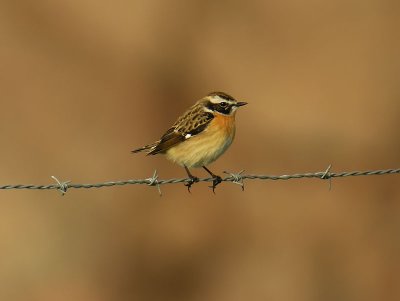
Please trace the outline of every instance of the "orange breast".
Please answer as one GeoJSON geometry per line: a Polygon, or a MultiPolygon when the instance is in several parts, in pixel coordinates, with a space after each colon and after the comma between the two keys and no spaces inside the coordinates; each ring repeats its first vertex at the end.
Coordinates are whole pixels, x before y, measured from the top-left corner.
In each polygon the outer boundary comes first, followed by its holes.
{"type": "Polygon", "coordinates": [[[214,117],[214,119],[212,121],[213,124],[212,125],[216,127],[219,131],[224,131],[229,136],[235,132],[235,114],[228,116],[220,114],[216,114],[214,117]]]}
{"type": "Polygon", "coordinates": [[[192,167],[198,167],[205,166],[213,162],[221,155],[222,155],[231,144],[235,135],[235,121],[234,116],[227,116],[216,114],[214,118],[203,132],[171,148],[166,152],[167,158],[183,166],[192,167]]]}

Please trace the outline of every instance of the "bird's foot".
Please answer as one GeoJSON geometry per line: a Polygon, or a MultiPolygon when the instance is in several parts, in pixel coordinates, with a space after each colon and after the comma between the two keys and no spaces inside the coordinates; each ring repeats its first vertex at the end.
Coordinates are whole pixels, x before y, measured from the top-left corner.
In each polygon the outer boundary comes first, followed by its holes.
{"type": "Polygon", "coordinates": [[[194,176],[189,176],[189,180],[184,184],[187,188],[189,193],[191,193],[190,189],[193,184],[199,182],[199,178],[194,176]]]}
{"type": "Polygon", "coordinates": [[[220,176],[216,175],[213,174],[213,185],[208,187],[212,188],[213,193],[215,194],[215,189],[217,186],[218,185],[222,182],[222,178],[220,176]]]}

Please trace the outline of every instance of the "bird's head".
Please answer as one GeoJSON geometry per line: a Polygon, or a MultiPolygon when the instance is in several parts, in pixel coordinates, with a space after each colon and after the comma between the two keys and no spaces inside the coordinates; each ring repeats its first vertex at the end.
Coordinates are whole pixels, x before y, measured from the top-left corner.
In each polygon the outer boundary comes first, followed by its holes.
{"type": "Polygon", "coordinates": [[[246,105],[248,102],[238,101],[231,96],[223,92],[213,92],[204,97],[202,101],[204,105],[204,109],[206,112],[210,112],[214,114],[233,115],[238,107],[246,105]]]}

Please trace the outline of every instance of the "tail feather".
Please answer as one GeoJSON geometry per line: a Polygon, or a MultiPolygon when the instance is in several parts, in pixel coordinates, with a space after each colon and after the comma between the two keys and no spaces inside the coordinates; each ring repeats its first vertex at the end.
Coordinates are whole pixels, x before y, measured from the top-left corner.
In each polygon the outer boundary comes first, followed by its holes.
{"type": "Polygon", "coordinates": [[[133,153],[146,152],[148,153],[152,151],[157,144],[158,143],[151,143],[153,144],[146,145],[137,149],[132,150],[131,152],[133,153]]]}

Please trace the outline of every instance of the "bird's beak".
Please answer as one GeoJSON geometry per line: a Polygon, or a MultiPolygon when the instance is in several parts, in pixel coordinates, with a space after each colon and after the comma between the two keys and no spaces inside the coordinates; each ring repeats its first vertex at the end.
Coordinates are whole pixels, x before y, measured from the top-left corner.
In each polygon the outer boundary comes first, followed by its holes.
{"type": "Polygon", "coordinates": [[[249,104],[246,102],[238,102],[234,105],[237,107],[243,106],[249,104]]]}

